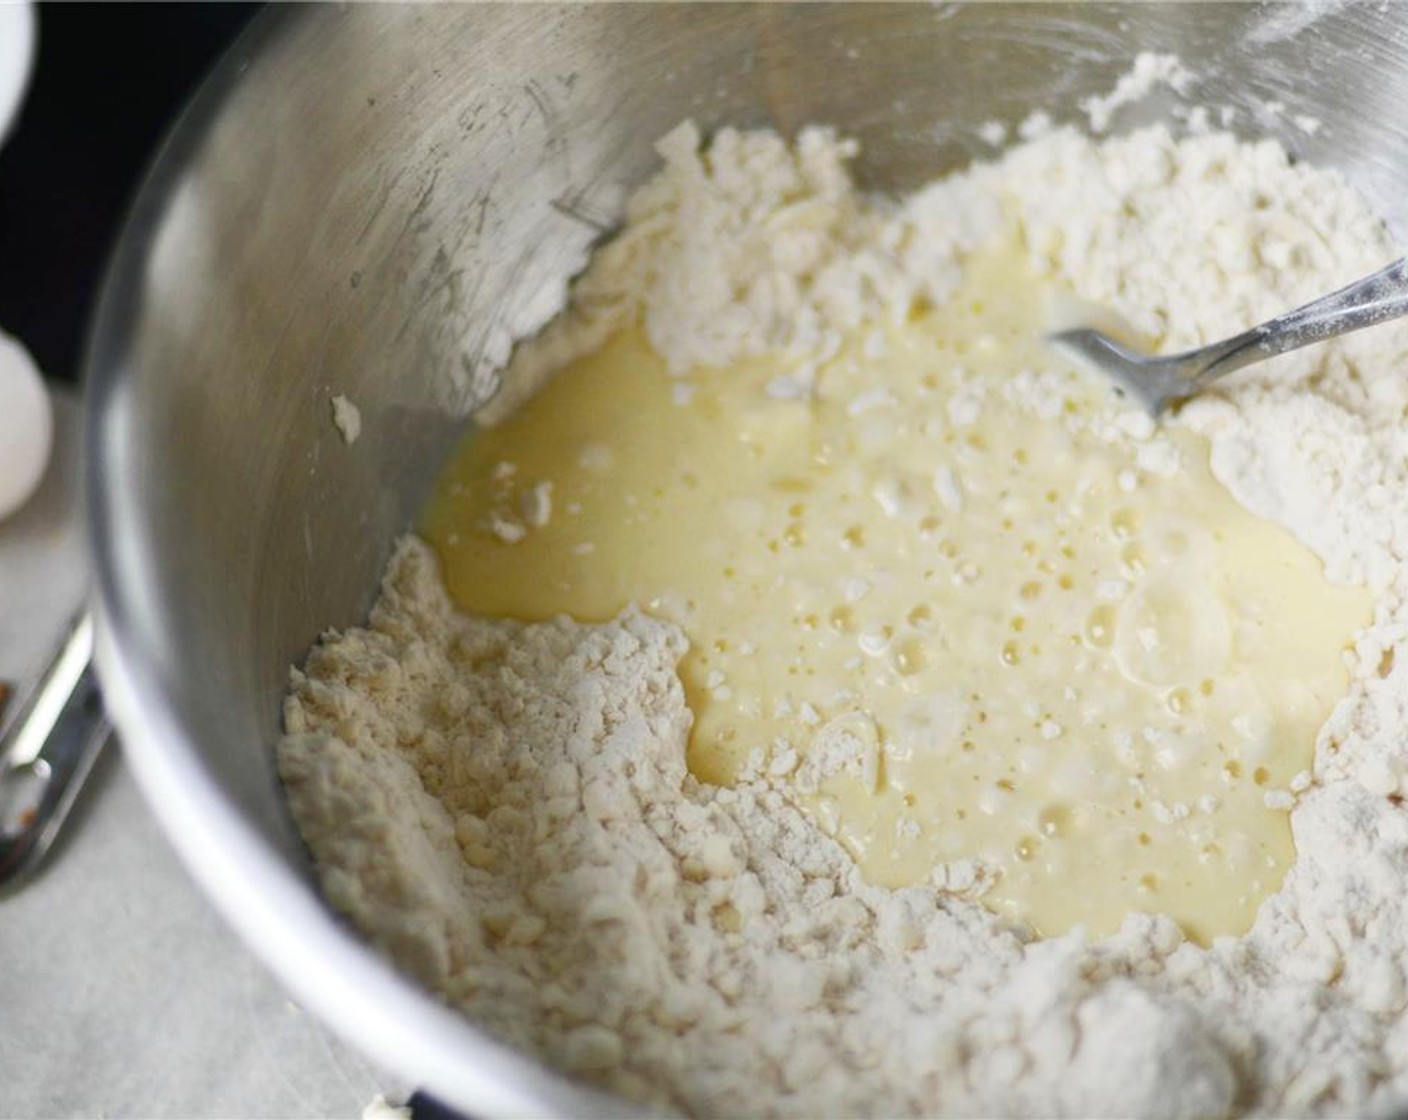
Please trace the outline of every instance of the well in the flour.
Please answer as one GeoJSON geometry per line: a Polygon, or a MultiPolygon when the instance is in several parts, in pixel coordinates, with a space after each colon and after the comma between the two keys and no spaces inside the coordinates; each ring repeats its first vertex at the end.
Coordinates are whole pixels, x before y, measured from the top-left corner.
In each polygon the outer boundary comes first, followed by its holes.
{"type": "Polygon", "coordinates": [[[762,776],[844,845],[873,883],[896,888],[946,881],[946,864],[969,862],[983,869],[984,904],[1049,936],[1079,926],[1095,937],[1113,933],[1134,910],[1167,914],[1199,941],[1244,932],[1295,856],[1284,805],[1266,800],[1312,763],[1315,735],[1347,687],[1350,636],[1371,617],[1367,593],[1330,586],[1317,559],[1287,532],[1244,511],[1208,473],[1206,443],[1182,429],[1131,436],[1102,417],[1116,407],[1106,385],[1072,368],[1043,341],[1055,286],[1034,276],[1008,227],[964,259],[964,275],[945,303],[901,323],[864,323],[838,337],[827,360],[809,365],[807,394],[774,392],[790,363],[778,354],[688,372],[691,397],[681,404],[664,361],[630,332],[567,367],[501,425],[471,435],[446,473],[424,529],[443,559],[449,591],[461,608],[496,618],[608,620],[632,604],[680,626],[690,643],[679,669],[693,716],[688,765],[700,781],[732,785],[742,771],[762,776]],[[502,528],[547,487],[564,503],[560,518],[507,536],[502,528]]]}

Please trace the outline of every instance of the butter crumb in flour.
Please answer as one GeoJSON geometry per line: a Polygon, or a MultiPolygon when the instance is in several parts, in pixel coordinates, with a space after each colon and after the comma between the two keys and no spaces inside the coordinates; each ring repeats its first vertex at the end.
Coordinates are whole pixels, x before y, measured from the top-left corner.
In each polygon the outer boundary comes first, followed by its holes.
{"type": "MultiPolygon", "coordinates": [[[[685,766],[691,718],[677,664],[689,653],[680,624],[632,608],[598,621],[499,622],[455,611],[429,548],[412,539],[398,547],[368,627],[327,635],[293,678],[279,760],[294,815],[316,858],[327,896],[395,960],[498,1037],[632,1099],[698,1114],[1182,1116],[1364,1114],[1408,1100],[1404,897],[1408,895],[1408,667],[1403,655],[1408,537],[1405,329],[1389,325],[1242,372],[1220,396],[1191,404],[1181,423],[1211,444],[1211,470],[1247,510],[1277,522],[1321,557],[1332,581],[1367,584],[1378,602],[1373,623],[1357,637],[1348,692],[1321,730],[1313,761],[1264,791],[1291,809],[1296,861],[1244,936],[1195,945],[1167,918],[1136,913],[1098,942],[1074,932],[1040,939],[982,907],[989,875],[981,859],[939,865],[928,883],[891,890],[869,882],[845,848],[787,791],[832,769],[874,786],[885,780],[872,727],[809,701],[829,761],[811,769],[793,744],[764,743],[733,787],[699,783],[685,766]]],[[[945,306],[970,260],[1014,213],[1032,270],[1111,310],[1167,350],[1214,340],[1380,266],[1394,254],[1379,221],[1336,174],[1290,163],[1280,147],[1209,132],[1178,140],[1159,127],[1099,142],[1050,126],[1022,129],[1029,142],[895,204],[864,199],[845,172],[854,147],[822,129],[805,130],[793,148],[771,134],[720,132],[705,155],[688,126],[661,143],[665,169],[632,200],[626,230],[597,254],[560,320],[522,350],[513,383],[532,387],[637,323],[672,374],[766,358],[790,373],[847,360],[837,338],[945,306]]],[[[566,516],[557,481],[521,473],[502,478],[499,517],[515,533],[552,533],[566,516]],[[551,480],[547,503],[523,497],[551,480]]],[[[1137,673],[1164,671],[1156,601],[1147,624],[1105,628],[1137,673]]],[[[966,470],[914,479],[909,493],[972,509],[966,470]]],[[[1169,821],[1192,821],[1221,812],[1224,790],[1159,802],[1169,821]]],[[[975,431],[985,409],[982,387],[965,383],[944,410],[954,425],[975,431]]],[[[1091,418],[1108,439],[1139,445],[1164,439],[1123,414],[1091,418]]],[[[1183,472],[1158,451],[1133,468],[1132,491],[1183,472]]],[[[1157,735],[1122,738],[1112,749],[1155,756],[1170,746],[1157,735]]],[[[1039,403],[1059,387],[1037,374],[1011,391],[1039,403]]],[[[1033,714],[1058,745],[1076,736],[1069,719],[1033,714]]],[[[837,588],[842,601],[885,594],[878,564],[869,589],[837,588]]],[[[906,491],[890,487],[884,500],[903,516],[906,491]]],[[[896,819],[895,838],[913,838],[911,819],[896,819]]],[[[1265,731],[1249,709],[1246,734],[1265,731]]]]}

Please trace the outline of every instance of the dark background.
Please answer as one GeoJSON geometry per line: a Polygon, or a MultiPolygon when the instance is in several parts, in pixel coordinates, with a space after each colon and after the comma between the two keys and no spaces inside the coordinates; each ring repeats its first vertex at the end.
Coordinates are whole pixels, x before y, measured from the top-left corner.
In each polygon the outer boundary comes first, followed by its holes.
{"type": "Polygon", "coordinates": [[[0,149],[0,328],[24,342],[48,378],[69,383],[77,381],[88,320],[107,256],[141,176],[192,91],[260,6],[246,3],[174,4],[42,4],[37,11],[37,52],[28,91],[7,140],[0,149]]]}

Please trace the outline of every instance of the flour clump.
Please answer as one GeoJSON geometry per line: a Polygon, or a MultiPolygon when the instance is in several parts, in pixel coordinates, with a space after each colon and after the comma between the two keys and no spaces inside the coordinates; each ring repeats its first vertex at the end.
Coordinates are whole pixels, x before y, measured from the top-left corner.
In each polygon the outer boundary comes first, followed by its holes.
{"type": "MultiPolygon", "coordinates": [[[[1213,471],[1245,507],[1283,524],[1321,557],[1332,580],[1366,582],[1379,601],[1375,624],[1358,638],[1353,685],[1320,734],[1313,770],[1288,790],[1298,860],[1245,936],[1198,947],[1168,918],[1133,913],[1111,938],[1036,937],[982,907],[983,868],[950,864],[932,884],[892,891],[868,884],[849,855],[788,801],[784,779],[799,762],[764,745],[735,787],[700,784],[684,765],[691,717],[675,666],[687,647],[681,629],[634,608],[601,624],[489,620],[455,610],[429,548],[413,538],[399,543],[367,627],[326,635],[293,678],[278,759],[294,816],[316,860],[327,897],[395,961],[498,1038],[631,1099],[692,1114],[1203,1116],[1364,1113],[1408,1098],[1407,927],[1408,668],[1403,661],[1408,521],[1404,506],[1408,332],[1393,325],[1243,372],[1219,396],[1190,406],[1182,422],[1211,439],[1213,471]]],[[[1060,128],[895,203],[860,195],[846,170],[856,147],[825,129],[805,130],[793,146],[773,134],[723,131],[706,147],[690,125],[661,141],[664,170],[631,200],[626,229],[595,256],[560,320],[521,348],[510,385],[531,388],[623,327],[640,323],[673,372],[775,352],[796,392],[844,331],[943,303],[960,279],[965,258],[1015,212],[1034,267],[1116,312],[1167,350],[1212,341],[1380,266],[1394,254],[1381,224],[1337,174],[1293,164],[1276,144],[1154,128],[1099,142],[1060,128]]],[[[1097,422],[1153,471],[1178,469],[1153,427],[1113,405],[1097,422]]],[[[1016,380],[1005,388],[1041,409],[1046,386],[1016,380]]],[[[956,508],[965,500],[954,478],[933,485],[956,508]]],[[[521,395],[492,406],[505,416],[521,395]]]]}

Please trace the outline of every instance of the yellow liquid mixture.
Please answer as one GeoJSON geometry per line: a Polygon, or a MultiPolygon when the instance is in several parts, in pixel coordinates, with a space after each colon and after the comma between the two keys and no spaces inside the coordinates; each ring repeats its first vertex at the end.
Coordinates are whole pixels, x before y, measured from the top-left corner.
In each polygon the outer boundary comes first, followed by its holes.
{"type": "Polygon", "coordinates": [[[1013,248],[970,260],[963,286],[946,306],[901,325],[858,332],[809,377],[761,359],[672,379],[640,334],[630,331],[568,368],[502,425],[467,437],[443,475],[421,529],[440,553],[453,599],[469,611],[536,621],[563,612],[583,621],[607,620],[631,602],[681,625],[692,645],[679,667],[695,719],[687,761],[700,780],[728,784],[753,751],[802,808],[852,853],[870,881],[893,887],[946,880],[935,869],[975,859],[992,875],[983,903],[1048,935],[1082,924],[1092,936],[1113,932],[1131,910],[1167,913],[1197,940],[1244,932],[1295,856],[1286,811],[1265,801],[1311,764],[1316,733],[1349,684],[1344,649],[1373,611],[1366,591],[1329,586],[1317,559],[1285,531],[1244,511],[1209,474],[1204,441],[1173,429],[1157,466],[1091,430],[1108,385],[1072,370],[1044,342],[1046,297],[1013,248]],[[1047,372],[1066,387],[1055,397],[1012,390],[1047,372]]]}

